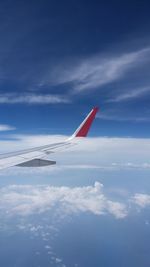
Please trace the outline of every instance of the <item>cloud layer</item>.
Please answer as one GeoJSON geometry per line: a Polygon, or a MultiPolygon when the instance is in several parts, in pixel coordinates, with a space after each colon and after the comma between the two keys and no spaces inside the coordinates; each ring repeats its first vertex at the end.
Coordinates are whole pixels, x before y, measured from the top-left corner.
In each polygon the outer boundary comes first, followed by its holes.
{"type": "MultiPolygon", "coordinates": [[[[102,168],[106,170],[113,169],[134,169],[150,169],[150,164],[149,160],[150,156],[150,139],[126,138],[118,138],[98,137],[94,137],[96,138],[77,139],[74,140],[74,145],[69,149],[60,151],[56,153],[50,154],[49,158],[52,160],[56,160],[57,164],[54,168],[50,167],[46,168],[46,172],[50,170],[56,171],[54,170],[65,168],[71,169],[75,168],[79,169],[100,169],[102,168]]],[[[49,135],[8,135],[6,140],[0,140],[1,153],[6,152],[16,151],[21,149],[25,149],[42,145],[63,141],[67,138],[67,136],[49,135]]],[[[41,172],[43,169],[37,169],[36,172],[41,172]]],[[[19,172],[23,172],[23,169],[18,168],[19,172]]],[[[0,173],[5,174],[5,171],[0,173]]],[[[6,173],[7,174],[9,170],[7,170],[6,173]]],[[[11,168],[11,172],[13,171],[11,168]]]]}

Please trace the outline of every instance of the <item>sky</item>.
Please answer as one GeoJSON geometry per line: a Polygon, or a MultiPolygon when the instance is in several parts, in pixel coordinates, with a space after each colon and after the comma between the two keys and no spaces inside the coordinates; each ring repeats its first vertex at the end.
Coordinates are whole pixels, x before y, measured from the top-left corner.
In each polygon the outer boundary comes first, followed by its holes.
{"type": "Polygon", "coordinates": [[[19,168],[15,167],[0,171],[0,266],[9,267],[24,267],[28,266],[39,267],[88,267],[95,266],[150,267],[149,249],[150,243],[149,237],[150,217],[150,110],[149,106],[150,96],[150,37],[149,33],[150,23],[149,12],[150,6],[149,1],[125,1],[67,0],[61,1],[55,0],[13,0],[0,0],[0,153],[33,147],[63,140],[72,134],[91,109],[97,105],[100,109],[89,133],[89,137],[73,147],[50,155],[49,159],[58,162],[55,166],[36,168],[19,168]]]}

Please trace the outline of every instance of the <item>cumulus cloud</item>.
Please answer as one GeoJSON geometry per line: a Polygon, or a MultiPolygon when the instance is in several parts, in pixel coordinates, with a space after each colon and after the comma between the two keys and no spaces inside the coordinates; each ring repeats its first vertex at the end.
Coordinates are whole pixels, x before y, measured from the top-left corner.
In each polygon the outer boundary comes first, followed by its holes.
{"type": "Polygon", "coordinates": [[[103,191],[103,186],[100,182],[95,182],[94,186],[89,186],[69,188],[64,186],[60,187],[56,187],[44,185],[43,186],[19,185],[11,185],[0,189],[0,196],[1,194],[0,203],[0,212],[10,216],[16,215],[25,216],[44,213],[53,210],[53,207],[59,214],[68,215],[89,212],[96,215],[110,214],[120,219],[125,217],[127,214],[126,206],[119,202],[113,201],[107,198],[103,191]]]}
{"type": "Polygon", "coordinates": [[[141,63],[146,61],[148,56],[150,52],[150,48],[146,48],[137,51],[114,56],[108,56],[104,57],[99,55],[83,60],[79,63],[74,66],[70,66],[67,68],[57,69],[53,74],[54,83],[59,84],[68,83],[72,83],[74,88],[77,92],[83,91],[89,89],[97,88],[115,81],[123,77],[129,69],[135,68],[141,63]]]}
{"type": "MultiPolygon", "coordinates": [[[[9,218],[14,216],[18,216],[21,218],[27,218],[33,215],[40,215],[45,216],[51,213],[57,221],[66,217],[83,213],[90,213],[97,216],[103,216],[108,214],[113,216],[117,219],[122,219],[129,215],[131,215],[130,212],[132,210],[137,206],[141,209],[145,208],[150,206],[150,195],[146,194],[138,193],[134,194],[133,197],[126,198],[126,194],[122,199],[122,201],[115,201],[109,197],[106,194],[102,184],[99,182],[95,182],[94,186],[83,186],[73,187],[63,186],[59,187],[46,185],[12,185],[0,188],[0,193],[1,196],[0,201],[0,213],[3,218],[9,218]]],[[[42,229],[42,227],[38,225],[37,227],[30,227],[30,231],[35,232],[42,229]]]]}
{"type": "Polygon", "coordinates": [[[148,206],[150,206],[150,195],[146,194],[136,193],[132,199],[135,204],[142,208],[144,208],[148,206]]]}

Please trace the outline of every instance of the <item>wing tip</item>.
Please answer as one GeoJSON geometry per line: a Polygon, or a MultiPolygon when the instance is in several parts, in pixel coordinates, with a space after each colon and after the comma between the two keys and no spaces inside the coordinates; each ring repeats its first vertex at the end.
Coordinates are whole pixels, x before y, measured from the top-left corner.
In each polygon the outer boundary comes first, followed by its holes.
{"type": "Polygon", "coordinates": [[[92,108],[94,109],[92,110],[95,110],[97,112],[101,109],[97,106],[96,106],[92,108]]]}
{"type": "Polygon", "coordinates": [[[73,136],[74,137],[86,137],[91,126],[93,121],[94,120],[96,115],[99,110],[99,107],[97,106],[95,106],[90,112],[85,119],[81,124],[77,130],[75,132],[73,136]]]}

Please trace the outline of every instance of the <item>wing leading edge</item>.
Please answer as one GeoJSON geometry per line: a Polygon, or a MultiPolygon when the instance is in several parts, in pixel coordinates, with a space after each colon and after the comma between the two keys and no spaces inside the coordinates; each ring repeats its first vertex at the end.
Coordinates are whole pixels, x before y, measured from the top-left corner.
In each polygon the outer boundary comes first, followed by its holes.
{"type": "Polygon", "coordinates": [[[86,137],[93,121],[99,109],[98,107],[94,107],[90,112],[71,137],[66,140],[67,141],[51,144],[50,144],[43,146],[36,147],[31,149],[23,150],[19,151],[0,155],[0,169],[2,169],[14,166],[27,167],[35,167],[46,166],[56,164],[56,163],[57,162],[44,159],[45,158],[50,154],[56,152],[59,148],[63,149],[67,148],[72,145],[73,145],[73,140],[77,137],[86,137]]]}

